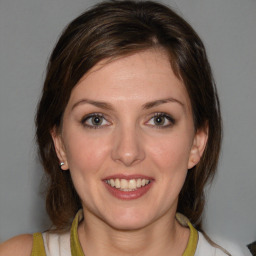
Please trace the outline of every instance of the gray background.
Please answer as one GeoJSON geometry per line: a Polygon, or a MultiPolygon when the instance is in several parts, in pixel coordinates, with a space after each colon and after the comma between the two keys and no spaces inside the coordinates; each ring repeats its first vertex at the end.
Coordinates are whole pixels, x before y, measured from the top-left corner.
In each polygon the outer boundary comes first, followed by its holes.
{"type": "MultiPolygon", "coordinates": [[[[224,140],[218,175],[208,194],[209,198],[205,215],[205,227],[208,234],[218,240],[225,246],[226,239],[242,245],[250,243],[256,239],[256,105],[256,0],[175,0],[167,1],[175,10],[189,21],[202,38],[207,48],[210,61],[212,65],[218,88],[221,102],[224,124],[224,140]]],[[[0,242],[17,234],[44,230],[47,226],[48,221],[44,208],[44,202],[40,195],[42,170],[36,156],[36,150],[34,138],[34,115],[44,76],[46,63],[50,53],[62,29],[86,8],[96,1],[76,0],[0,0],[0,150],[0,242]]]]}

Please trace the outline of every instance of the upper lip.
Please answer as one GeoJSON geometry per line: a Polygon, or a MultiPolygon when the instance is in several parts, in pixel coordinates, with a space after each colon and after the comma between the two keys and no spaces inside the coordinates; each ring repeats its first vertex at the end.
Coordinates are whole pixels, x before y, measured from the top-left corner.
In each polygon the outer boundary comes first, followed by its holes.
{"type": "Polygon", "coordinates": [[[128,180],[135,179],[141,179],[154,180],[154,178],[149,176],[138,174],[131,174],[127,175],[123,174],[115,174],[113,175],[108,176],[104,178],[103,179],[103,180],[118,179],[124,179],[128,180]]]}

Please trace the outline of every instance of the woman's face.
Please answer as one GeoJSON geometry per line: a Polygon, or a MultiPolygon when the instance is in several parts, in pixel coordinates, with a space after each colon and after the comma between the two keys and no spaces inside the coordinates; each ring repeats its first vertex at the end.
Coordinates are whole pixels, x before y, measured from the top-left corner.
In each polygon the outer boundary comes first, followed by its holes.
{"type": "Polygon", "coordinates": [[[62,167],[63,170],[70,169],[71,174],[74,185],[81,199],[85,215],[90,216],[119,229],[139,229],[165,217],[169,218],[175,215],[177,206],[178,196],[185,180],[188,169],[193,167],[200,159],[206,142],[207,136],[204,131],[194,131],[193,121],[189,97],[183,84],[173,73],[169,60],[163,51],[157,50],[149,50],[115,60],[111,62],[102,61],[84,76],[72,91],[71,96],[64,113],[61,134],[52,133],[59,160],[65,163],[62,167]]]}

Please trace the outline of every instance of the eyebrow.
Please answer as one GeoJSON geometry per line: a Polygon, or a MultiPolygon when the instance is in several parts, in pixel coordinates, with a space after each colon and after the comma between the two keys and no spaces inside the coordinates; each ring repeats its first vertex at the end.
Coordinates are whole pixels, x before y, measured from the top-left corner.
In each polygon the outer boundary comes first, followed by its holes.
{"type": "MultiPolygon", "coordinates": [[[[77,102],[72,106],[72,110],[76,107],[83,104],[90,104],[96,106],[96,107],[108,110],[114,110],[113,106],[111,104],[104,102],[91,100],[89,99],[83,99],[77,102]]],[[[168,98],[164,99],[161,99],[145,103],[142,107],[142,109],[149,109],[157,106],[163,104],[171,102],[176,103],[177,103],[184,108],[185,108],[185,105],[180,101],[174,98],[168,98]]]]}
{"type": "Polygon", "coordinates": [[[109,110],[113,110],[113,108],[111,104],[104,102],[91,100],[89,99],[83,99],[77,102],[72,106],[72,110],[76,107],[83,104],[90,104],[96,106],[96,107],[109,110]]]}
{"type": "Polygon", "coordinates": [[[157,106],[163,104],[170,102],[177,103],[183,107],[183,108],[185,107],[184,103],[183,103],[180,101],[174,98],[167,98],[165,99],[161,99],[146,103],[143,105],[143,109],[149,109],[157,106]]]}

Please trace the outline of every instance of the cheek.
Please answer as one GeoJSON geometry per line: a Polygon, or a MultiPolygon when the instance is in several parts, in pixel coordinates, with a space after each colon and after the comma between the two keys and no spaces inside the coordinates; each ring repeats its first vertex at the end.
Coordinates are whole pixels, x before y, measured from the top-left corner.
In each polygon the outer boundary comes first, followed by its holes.
{"type": "Polygon", "coordinates": [[[104,168],[108,154],[109,148],[107,147],[108,143],[101,138],[96,138],[92,136],[85,135],[85,133],[79,134],[79,132],[73,135],[68,141],[66,149],[67,159],[73,183],[79,196],[83,202],[89,202],[93,203],[93,198],[99,194],[95,191],[100,187],[96,185],[101,181],[101,170],[104,170],[104,168]]]}
{"type": "Polygon", "coordinates": [[[100,169],[109,153],[109,145],[112,145],[105,140],[109,140],[106,137],[105,139],[101,137],[91,136],[81,131],[81,134],[77,134],[73,133],[71,136],[67,136],[69,142],[67,143],[68,147],[66,147],[67,159],[71,172],[74,170],[79,170],[84,173],[84,175],[88,174],[92,172],[96,172],[100,169]]]}
{"type": "Polygon", "coordinates": [[[154,162],[160,167],[160,171],[166,172],[166,170],[170,172],[183,171],[181,170],[187,171],[187,167],[190,151],[190,144],[188,139],[184,135],[182,136],[171,136],[167,138],[166,137],[157,141],[156,141],[149,146],[150,153],[154,162]]]}

